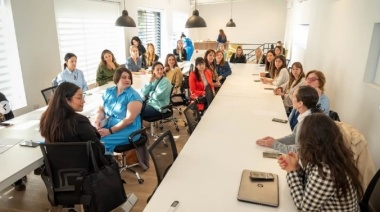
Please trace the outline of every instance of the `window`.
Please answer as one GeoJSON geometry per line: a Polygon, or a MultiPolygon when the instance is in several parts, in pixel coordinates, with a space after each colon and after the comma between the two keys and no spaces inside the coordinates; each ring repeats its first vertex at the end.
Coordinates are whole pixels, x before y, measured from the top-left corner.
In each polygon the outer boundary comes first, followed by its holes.
{"type": "Polygon", "coordinates": [[[380,86],[380,39],[379,41],[380,33],[380,23],[375,23],[374,25],[372,37],[371,42],[369,48],[369,50],[364,78],[365,83],[366,82],[371,83],[377,86],[380,86]]]}
{"type": "Polygon", "coordinates": [[[142,10],[138,10],[138,35],[143,45],[146,46],[148,43],[152,43],[154,45],[156,54],[160,56],[161,58],[161,13],[156,11],[142,10]]]}
{"type": "Polygon", "coordinates": [[[10,0],[0,0],[0,90],[6,97],[9,100],[12,111],[26,106],[26,100],[24,87],[20,63],[18,50],[15,33],[12,13],[11,9],[10,0]]]}
{"type": "Polygon", "coordinates": [[[101,52],[105,49],[112,51],[118,63],[121,64],[125,63],[125,53],[124,49],[125,45],[124,40],[124,28],[115,26],[116,19],[120,16],[119,5],[113,2],[85,1],[81,2],[75,2],[75,8],[70,3],[57,5],[56,17],[59,45],[61,59],[62,65],[64,62],[64,55],[69,52],[74,53],[77,57],[77,68],[83,71],[87,82],[89,85],[96,82],[96,73],[100,60],[101,52]]]}

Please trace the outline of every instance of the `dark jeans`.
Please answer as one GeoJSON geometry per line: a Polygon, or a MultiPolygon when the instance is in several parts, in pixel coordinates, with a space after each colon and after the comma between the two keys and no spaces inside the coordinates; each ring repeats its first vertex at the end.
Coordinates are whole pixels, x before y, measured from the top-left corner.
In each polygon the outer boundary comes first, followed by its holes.
{"type": "Polygon", "coordinates": [[[147,117],[154,117],[161,116],[161,112],[160,112],[153,107],[147,104],[144,109],[142,115],[143,119],[147,117]]]}

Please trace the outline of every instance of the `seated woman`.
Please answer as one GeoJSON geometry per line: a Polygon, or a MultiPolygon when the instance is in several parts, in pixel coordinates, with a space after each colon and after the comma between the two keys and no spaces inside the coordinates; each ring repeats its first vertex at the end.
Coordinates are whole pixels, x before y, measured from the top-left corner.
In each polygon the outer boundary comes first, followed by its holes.
{"type": "Polygon", "coordinates": [[[101,86],[108,83],[108,82],[113,80],[113,76],[115,72],[119,65],[116,62],[115,58],[113,54],[110,50],[106,49],[102,52],[101,57],[101,61],[98,67],[97,72],[96,83],[97,81],[98,86],[101,86]]]}
{"type": "Polygon", "coordinates": [[[174,54],[168,54],[165,61],[164,75],[165,75],[174,87],[173,93],[177,93],[181,90],[179,88],[181,87],[183,79],[183,75],[181,69],[179,68],[174,54]]]}
{"type": "Polygon", "coordinates": [[[265,64],[265,55],[263,55],[263,53],[260,47],[256,49],[255,52],[255,57],[253,61],[253,64],[265,64]]]}
{"type": "MultiPolygon", "coordinates": [[[[0,112],[0,123],[14,118],[14,114],[13,114],[12,110],[8,111],[2,110],[0,112]]],[[[26,176],[22,178],[13,183],[14,189],[17,191],[22,191],[26,189],[25,183],[24,182],[24,178],[26,181],[26,176]]],[[[8,101],[4,94],[0,92],[0,102],[4,102],[2,101],[8,102],[8,101]]],[[[6,105],[1,105],[4,106],[6,105]]]]}
{"type": "Polygon", "coordinates": [[[177,42],[177,46],[176,49],[173,49],[173,53],[175,56],[178,62],[185,61],[187,60],[187,53],[183,46],[183,42],[182,40],[178,40],[177,42]]]}
{"type": "Polygon", "coordinates": [[[45,143],[72,142],[83,142],[90,141],[94,142],[96,148],[94,152],[97,159],[100,168],[104,163],[100,159],[105,152],[105,148],[100,141],[100,136],[98,132],[91,124],[88,118],[76,112],[82,112],[85,101],[83,92],[79,86],[69,82],[63,82],[56,89],[52,98],[49,103],[45,112],[41,115],[40,124],[40,135],[45,138],[45,143]]]}
{"type": "MultiPolygon", "coordinates": [[[[318,105],[321,110],[325,115],[329,116],[330,108],[330,100],[328,96],[324,93],[324,86],[326,82],[326,80],[325,76],[322,71],[313,70],[309,72],[308,72],[306,76],[306,85],[312,87],[316,89],[319,95],[318,105]]],[[[296,110],[292,110],[289,116],[289,123],[291,127],[291,129],[293,129],[297,123],[297,118],[299,114],[296,110]]]]}
{"type": "Polygon", "coordinates": [[[270,73],[269,73],[273,64],[274,60],[275,54],[273,50],[268,50],[268,51],[265,57],[265,72],[261,72],[260,75],[260,77],[265,77],[270,78],[270,73]]]}
{"type": "Polygon", "coordinates": [[[286,66],[286,60],[284,56],[283,55],[279,55],[274,58],[274,64],[271,68],[270,73],[270,78],[265,77],[261,77],[261,81],[264,83],[268,84],[272,84],[279,87],[281,86],[285,86],[283,85],[288,82],[289,78],[289,74],[287,69],[286,66]]]}
{"type": "Polygon", "coordinates": [[[256,141],[256,144],[262,146],[272,148],[283,153],[293,152],[297,152],[299,144],[298,139],[298,131],[305,117],[313,113],[321,112],[317,106],[318,99],[319,97],[317,92],[314,88],[307,86],[300,86],[294,93],[292,97],[293,108],[299,112],[300,116],[298,116],[298,123],[293,130],[291,134],[284,137],[277,139],[272,138],[274,137],[267,136],[263,138],[256,141]]]}
{"type": "Polygon", "coordinates": [[[60,73],[59,73],[57,77],[57,81],[58,85],[64,82],[69,82],[73,83],[78,86],[83,90],[81,91],[87,91],[88,89],[87,83],[84,77],[84,75],[82,71],[78,69],[76,69],[77,60],[77,56],[75,54],[71,53],[67,53],[64,58],[65,61],[64,66],[64,70],[60,73]]]}
{"type": "Polygon", "coordinates": [[[225,80],[232,72],[228,62],[224,60],[224,56],[222,51],[221,50],[217,50],[216,53],[216,69],[218,76],[217,81],[220,81],[222,85],[223,84],[225,80]]]}
{"type": "MultiPolygon", "coordinates": [[[[189,79],[190,95],[192,99],[197,100],[204,99],[206,92],[205,90],[208,84],[210,86],[215,96],[214,85],[212,81],[212,76],[211,72],[206,70],[205,65],[205,61],[203,58],[199,57],[195,60],[195,70],[189,74],[189,79]]],[[[204,111],[207,107],[207,102],[198,102],[197,106],[199,110],[200,111],[204,111]]]]}
{"type": "Polygon", "coordinates": [[[284,55],[283,52],[282,47],[280,46],[276,46],[274,50],[276,56],[280,55],[284,55]]]}
{"type": "Polygon", "coordinates": [[[130,48],[130,55],[131,55],[126,61],[126,68],[132,72],[137,72],[142,71],[143,73],[142,64],[142,60],[139,56],[139,51],[137,47],[133,45],[131,45],[130,48]]]}
{"type": "Polygon", "coordinates": [[[230,59],[230,63],[246,63],[246,58],[243,52],[243,50],[241,46],[238,46],[236,50],[236,53],[233,53],[230,59]]]}
{"type": "Polygon", "coordinates": [[[215,51],[212,49],[210,49],[206,51],[204,58],[206,70],[210,71],[212,75],[212,78],[213,84],[215,88],[219,88],[221,85],[218,74],[216,70],[215,57],[215,51]]]}
{"type": "Polygon", "coordinates": [[[295,205],[298,211],[359,211],[358,202],[361,198],[363,191],[360,182],[360,174],[357,168],[352,151],[346,146],[341,133],[337,125],[328,117],[322,114],[314,114],[304,118],[302,126],[299,130],[299,149],[298,154],[292,152],[279,157],[278,162],[281,168],[287,172],[286,179],[295,205]]]}
{"type": "Polygon", "coordinates": [[[136,46],[138,49],[139,56],[143,55],[144,53],[145,55],[146,50],[144,46],[143,46],[141,41],[139,37],[137,36],[133,36],[135,37],[132,37],[131,41],[131,45],[136,46]]]}
{"type": "Polygon", "coordinates": [[[227,51],[225,49],[225,44],[224,43],[220,43],[218,47],[218,51],[219,49],[223,54],[224,61],[227,61],[228,60],[227,55],[227,51]]]}
{"type": "Polygon", "coordinates": [[[133,83],[132,74],[130,71],[125,68],[120,68],[115,71],[113,82],[117,85],[107,88],[103,96],[104,103],[98,109],[95,125],[98,131],[101,136],[101,140],[105,145],[107,153],[113,153],[115,146],[123,144],[128,144],[129,142],[128,138],[131,133],[141,129],[141,119],[140,114],[142,106],[142,99],[138,93],[131,87],[133,83]],[[107,125],[102,126],[101,121],[108,118],[107,125]]]}
{"type": "Polygon", "coordinates": [[[296,89],[300,86],[304,85],[305,83],[305,74],[304,74],[302,65],[300,62],[296,62],[292,64],[292,67],[289,81],[285,84],[282,86],[275,89],[274,92],[277,95],[281,95],[287,114],[289,115],[292,109],[292,96],[295,90],[296,89]]]}
{"type": "Polygon", "coordinates": [[[159,58],[160,57],[156,54],[155,53],[155,49],[153,44],[152,43],[148,43],[150,44],[147,44],[147,52],[141,56],[142,64],[142,68],[147,69],[152,66],[154,62],[156,62],[159,58]]]}
{"type": "Polygon", "coordinates": [[[141,91],[146,98],[146,104],[142,114],[143,118],[160,116],[162,112],[167,112],[161,110],[161,106],[162,107],[169,105],[172,85],[168,79],[164,77],[163,64],[160,62],[155,62],[152,67],[153,71],[152,76],[149,82],[145,84],[141,91]]]}

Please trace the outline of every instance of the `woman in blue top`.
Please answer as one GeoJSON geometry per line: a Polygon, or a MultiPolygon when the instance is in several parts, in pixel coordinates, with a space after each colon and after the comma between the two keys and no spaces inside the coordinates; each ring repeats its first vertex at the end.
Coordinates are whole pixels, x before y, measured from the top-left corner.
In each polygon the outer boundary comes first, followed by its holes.
{"type": "Polygon", "coordinates": [[[225,33],[224,32],[222,28],[221,30],[220,28],[218,37],[217,39],[218,45],[221,44],[225,44],[227,42],[227,38],[225,33]]]}
{"type": "MultiPolygon", "coordinates": [[[[131,86],[133,83],[132,74],[127,68],[118,68],[115,73],[113,80],[116,86],[107,88],[103,96],[104,103],[99,108],[95,122],[95,126],[101,136],[101,141],[105,143],[106,152],[112,153],[116,145],[129,144],[128,138],[131,133],[140,129],[141,129],[141,119],[140,114],[142,106],[142,99],[138,93],[131,86]],[[108,123],[101,127],[101,121],[108,117],[108,123]]],[[[137,140],[139,137],[135,136],[137,140]]]]}
{"type": "Polygon", "coordinates": [[[75,54],[71,53],[67,53],[64,58],[65,62],[64,65],[64,69],[57,77],[57,81],[58,85],[62,83],[63,82],[69,82],[73,83],[81,88],[83,92],[88,90],[87,83],[85,80],[84,75],[82,71],[78,69],[76,69],[77,57],[75,54]]]}
{"type": "Polygon", "coordinates": [[[161,110],[161,107],[169,105],[170,99],[170,95],[172,87],[171,83],[164,75],[164,65],[160,62],[155,62],[152,67],[153,72],[151,78],[149,82],[145,84],[141,91],[146,98],[148,98],[144,109],[142,114],[143,118],[148,117],[153,117],[161,115],[161,112],[166,112],[161,110]]]}
{"type": "Polygon", "coordinates": [[[216,69],[218,76],[218,81],[220,81],[222,85],[223,84],[225,80],[232,72],[228,62],[224,60],[224,56],[222,51],[221,50],[217,50],[216,53],[216,69]]]}

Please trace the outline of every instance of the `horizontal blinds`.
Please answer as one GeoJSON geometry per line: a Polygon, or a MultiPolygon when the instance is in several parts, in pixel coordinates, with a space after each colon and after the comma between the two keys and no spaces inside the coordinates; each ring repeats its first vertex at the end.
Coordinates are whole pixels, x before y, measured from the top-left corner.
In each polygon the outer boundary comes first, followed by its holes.
{"type": "Polygon", "coordinates": [[[14,28],[13,19],[10,6],[9,1],[0,0],[0,92],[2,92],[10,102],[12,111],[26,106],[26,100],[21,69],[16,38],[14,28]]]}
{"type": "Polygon", "coordinates": [[[155,47],[156,54],[160,56],[161,58],[161,16],[160,12],[144,10],[138,10],[138,35],[144,46],[145,46],[149,43],[152,43],[155,47]]]}
{"type": "MultiPolygon", "coordinates": [[[[72,16],[70,17],[56,17],[57,27],[61,60],[62,64],[64,63],[64,55],[69,52],[74,53],[77,57],[77,69],[83,70],[87,83],[90,84],[95,83],[96,79],[96,72],[101,59],[101,52],[105,49],[112,51],[118,63],[121,64],[125,63],[124,38],[124,32],[122,27],[115,27],[115,21],[120,14],[116,13],[117,10],[106,10],[105,13],[114,13],[106,16],[103,13],[103,18],[96,17],[94,12],[94,17],[90,17],[87,13],[86,17],[74,17],[80,15],[80,13],[72,13],[65,15],[63,12],[59,13],[63,16],[72,16]]],[[[99,2],[93,2],[99,6],[99,2]]],[[[112,6],[118,7],[117,3],[112,6]]],[[[92,2],[90,1],[86,3],[92,4],[92,2]]]]}

